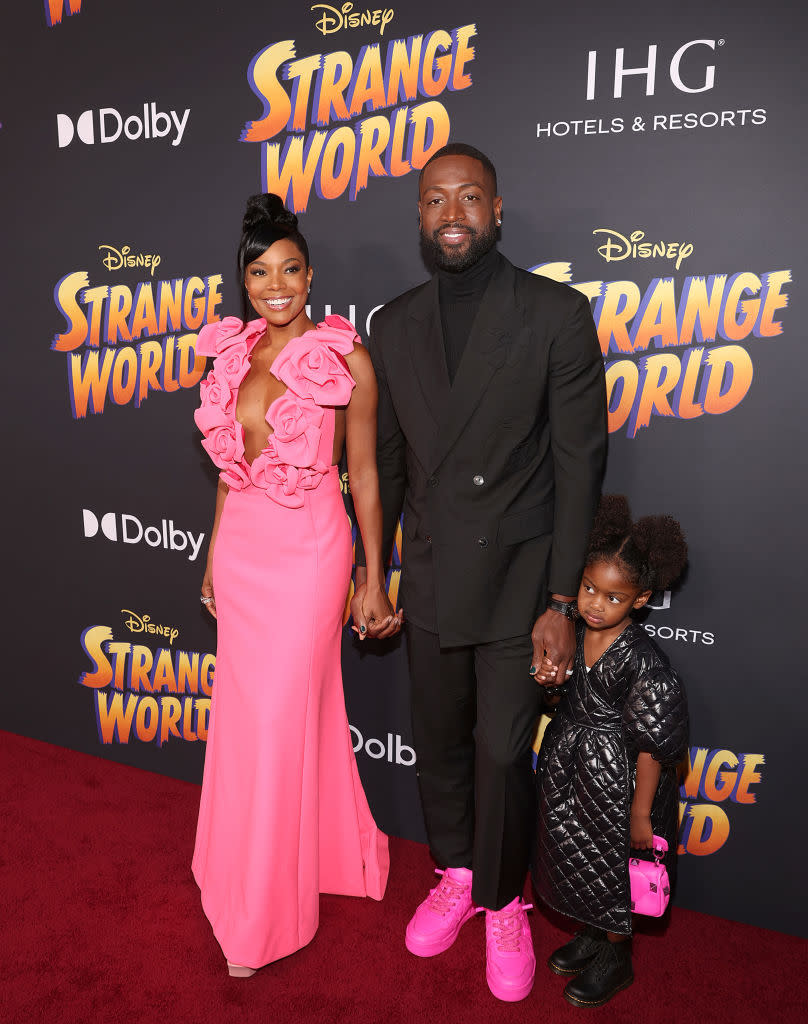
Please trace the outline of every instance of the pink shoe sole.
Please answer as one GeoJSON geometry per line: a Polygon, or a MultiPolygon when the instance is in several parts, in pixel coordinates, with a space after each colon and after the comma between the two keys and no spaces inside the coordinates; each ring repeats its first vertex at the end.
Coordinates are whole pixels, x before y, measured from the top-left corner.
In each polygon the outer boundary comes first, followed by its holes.
{"type": "Polygon", "coordinates": [[[500,986],[492,977],[491,973],[487,970],[486,975],[488,986],[493,995],[501,1001],[512,1002],[520,1001],[526,998],[532,990],[534,983],[535,971],[525,983],[520,988],[500,986]]]}
{"type": "Polygon", "coordinates": [[[437,940],[425,940],[417,936],[408,924],[405,936],[405,945],[409,952],[420,957],[429,957],[437,955],[449,949],[454,943],[462,926],[478,912],[476,907],[471,906],[466,914],[458,923],[453,931],[437,940]]]}
{"type": "Polygon", "coordinates": [[[227,961],[228,972],[231,977],[243,978],[247,978],[252,976],[256,973],[256,969],[234,964],[227,961]]]}

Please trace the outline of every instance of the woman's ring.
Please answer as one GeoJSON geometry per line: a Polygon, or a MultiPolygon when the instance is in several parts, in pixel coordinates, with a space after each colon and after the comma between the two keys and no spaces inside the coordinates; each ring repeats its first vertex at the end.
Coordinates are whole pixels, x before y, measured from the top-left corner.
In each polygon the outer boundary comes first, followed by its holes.
{"type": "Polygon", "coordinates": [[[206,605],[213,601],[213,597],[200,596],[200,602],[206,605]]]}

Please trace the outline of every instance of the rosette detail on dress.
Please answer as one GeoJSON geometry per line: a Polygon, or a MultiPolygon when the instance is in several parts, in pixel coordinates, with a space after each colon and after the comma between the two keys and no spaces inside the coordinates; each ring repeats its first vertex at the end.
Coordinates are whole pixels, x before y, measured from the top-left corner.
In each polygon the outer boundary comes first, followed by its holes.
{"type": "Polygon", "coordinates": [[[337,406],[346,405],[355,384],[343,357],[353,351],[354,341],[358,339],[355,329],[344,317],[330,314],[314,331],[310,331],[288,344],[279,355],[272,367],[272,373],[301,398],[310,398],[320,406],[337,406]]]}
{"type": "Polygon", "coordinates": [[[233,316],[206,326],[198,333],[196,353],[214,358],[212,367],[200,385],[201,404],[193,416],[203,436],[202,445],[221,472],[219,477],[236,491],[251,486],[264,490],[269,498],[289,508],[302,507],[306,491],[317,487],[330,466],[331,452],[323,450],[323,430],[327,414],[333,417],[333,407],[347,405],[355,383],[344,360],[359,339],[352,323],[339,315],[330,315],[314,329],[287,343],[270,368],[270,373],[287,386],[286,392],[270,404],[265,417],[271,431],[265,447],[250,465],[245,460],[243,428],[236,418],[239,387],[249,371],[251,351],[267,327],[263,318],[246,324],[233,316]]]}

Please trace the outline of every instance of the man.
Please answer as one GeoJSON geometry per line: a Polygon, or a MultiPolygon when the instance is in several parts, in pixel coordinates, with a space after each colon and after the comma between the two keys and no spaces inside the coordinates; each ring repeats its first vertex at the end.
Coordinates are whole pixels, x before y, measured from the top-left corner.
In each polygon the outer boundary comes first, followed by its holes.
{"type": "MultiPolygon", "coordinates": [[[[535,677],[545,653],[557,668],[555,683],[563,683],[575,652],[571,602],[577,592],[585,547],[599,492],[606,447],[606,414],[603,364],[588,301],[573,289],[514,268],[495,248],[503,210],[494,167],[484,153],[457,142],[436,152],[421,171],[418,204],[422,244],[438,268],[434,278],[389,303],[373,317],[370,350],[379,385],[377,457],[384,514],[384,554],[389,553],[403,504],[402,605],[406,611],[414,735],[420,792],[431,852],[445,872],[407,925],[406,945],[415,955],[432,956],[448,948],[477,908],[486,910],[487,983],[495,996],[508,1002],[525,998],[532,988],[535,962],[522,894],[535,815],[530,743],[543,700],[535,677]]],[[[360,636],[387,636],[398,621],[366,622],[362,614],[363,571],[352,609],[360,636]]]]}

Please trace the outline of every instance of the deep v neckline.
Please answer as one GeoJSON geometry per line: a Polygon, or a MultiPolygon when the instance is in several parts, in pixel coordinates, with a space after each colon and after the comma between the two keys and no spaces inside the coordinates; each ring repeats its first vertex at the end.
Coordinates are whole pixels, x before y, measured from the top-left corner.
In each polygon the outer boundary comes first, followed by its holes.
{"type": "MultiPolygon", "coordinates": [[[[246,356],[246,370],[235,389],[235,399],[233,407],[233,418],[241,433],[240,440],[244,451],[245,429],[238,417],[238,401],[240,391],[252,368],[252,355],[259,342],[266,335],[266,328],[261,333],[256,335],[249,347],[246,356]]],[[[263,419],[270,428],[262,447],[256,454],[253,459],[248,461],[246,457],[246,449],[242,458],[248,469],[252,467],[253,463],[264,453],[268,451],[270,438],[274,435],[275,431],[269,424],[269,415],[274,406],[287,396],[292,389],[287,384],[282,392],[270,401],[264,413],[263,419]]],[[[274,371],[277,364],[291,346],[295,345],[317,330],[317,324],[296,337],[289,340],[277,354],[268,368],[267,372],[283,384],[281,379],[274,371]]]]}
{"type": "MultiPolygon", "coordinates": [[[[255,348],[267,331],[263,331],[261,335],[257,336],[248,351],[246,357],[247,369],[235,390],[236,394],[233,410],[234,419],[241,431],[241,437],[242,447],[244,447],[245,435],[245,428],[238,415],[238,406],[239,396],[242,387],[253,367],[252,362],[252,356],[255,348]]],[[[275,366],[289,345],[294,344],[302,335],[297,338],[290,339],[276,355],[268,368],[267,372],[277,380],[281,380],[273,372],[275,366]]],[[[283,392],[270,401],[264,412],[263,420],[269,426],[268,417],[274,405],[287,395],[290,389],[288,385],[285,385],[283,392]]],[[[247,461],[245,449],[244,462],[250,468],[257,457],[263,452],[267,450],[269,441],[274,432],[271,426],[261,448],[251,460],[247,461]]]]}
{"type": "Polygon", "coordinates": [[[202,443],[227,485],[237,490],[253,487],[287,508],[301,508],[307,491],[315,489],[333,466],[336,409],[347,406],[356,383],[351,375],[345,356],[354,351],[357,336],[351,322],[335,315],[287,342],[269,365],[261,365],[261,374],[268,372],[287,388],[264,405],[260,395],[260,380],[256,381],[254,402],[247,419],[247,430],[238,418],[239,393],[253,364],[251,356],[268,327],[262,319],[245,325],[234,317],[202,329],[199,336],[199,352],[214,357],[214,365],[200,385],[202,402],[193,416],[204,435],[202,443]],[[262,447],[248,463],[243,441],[248,430],[251,439],[260,429],[260,415],[267,427],[262,447]]]}

